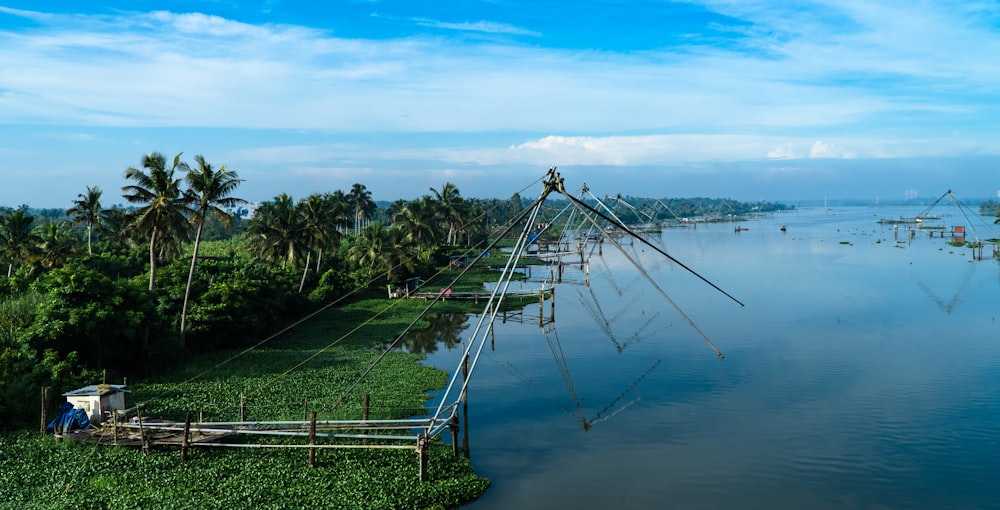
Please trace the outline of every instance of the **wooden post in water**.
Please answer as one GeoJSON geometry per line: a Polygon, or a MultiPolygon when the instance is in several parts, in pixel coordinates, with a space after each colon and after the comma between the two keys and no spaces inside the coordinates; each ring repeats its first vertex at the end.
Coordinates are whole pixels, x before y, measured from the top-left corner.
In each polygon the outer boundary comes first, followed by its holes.
{"type": "MultiPolygon", "coordinates": [[[[312,411],[311,416],[309,434],[309,442],[311,446],[315,445],[316,423],[316,419],[317,415],[316,411],[312,411]]],[[[310,467],[315,467],[315,455],[316,451],[315,448],[309,448],[309,461],[310,467]]]]}
{"type": "Polygon", "coordinates": [[[183,462],[188,460],[188,450],[189,438],[190,434],[191,412],[187,412],[184,427],[182,440],[181,447],[181,461],[183,462]]]}
{"type": "Polygon", "coordinates": [[[554,322],[555,300],[555,285],[552,285],[550,291],[550,322],[554,322]]]}
{"type": "Polygon", "coordinates": [[[458,439],[459,425],[457,413],[450,418],[449,427],[451,434],[453,456],[458,456],[459,452],[458,439]]]}

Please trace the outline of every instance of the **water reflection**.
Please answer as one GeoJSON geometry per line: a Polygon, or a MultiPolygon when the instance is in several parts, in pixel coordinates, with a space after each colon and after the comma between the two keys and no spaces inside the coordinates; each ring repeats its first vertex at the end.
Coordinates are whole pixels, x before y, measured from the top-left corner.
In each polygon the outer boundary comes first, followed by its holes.
{"type": "MultiPolygon", "coordinates": [[[[436,352],[443,346],[446,350],[451,350],[462,344],[463,339],[462,335],[467,326],[468,315],[463,313],[448,313],[435,316],[428,319],[429,325],[425,328],[413,331],[404,336],[398,348],[407,352],[422,354],[430,354],[436,352]]],[[[388,347],[388,343],[381,348],[388,347]]]]}

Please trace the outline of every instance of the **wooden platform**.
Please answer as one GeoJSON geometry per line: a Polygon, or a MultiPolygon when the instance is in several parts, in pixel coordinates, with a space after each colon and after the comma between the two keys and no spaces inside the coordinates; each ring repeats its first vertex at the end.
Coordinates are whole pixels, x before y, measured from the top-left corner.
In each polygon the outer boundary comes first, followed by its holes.
{"type": "MultiPolygon", "coordinates": [[[[143,423],[151,428],[145,428],[140,432],[136,423],[130,423],[126,425],[120,425],[116,435],[115,428],[110,424],[100,427],[66,432],[56,436],[59,439],[107,445],[117,445],[139,447],[146,446],[181,446],[183,442],[183,433],[184,423],[151,419],[143,423]]],[[[208,431],[202,429],[189,434],[189,444],[199,444],[220,442],[234,435],[229,431],[208,431]]]]}

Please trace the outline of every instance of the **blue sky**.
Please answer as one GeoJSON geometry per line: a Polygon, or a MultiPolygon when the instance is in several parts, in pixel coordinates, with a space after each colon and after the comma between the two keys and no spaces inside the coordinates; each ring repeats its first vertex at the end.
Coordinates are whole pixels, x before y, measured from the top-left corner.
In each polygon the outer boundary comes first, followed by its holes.
{"type": "Polygon", "coordinates": [[[204,156],[213,165],[226,165],[246,180],[237,194],[255,202],[285,192],[296,198],[364,183],[378,200],[413,199],[448,181],[456,184],[464,196],[507,198],[557,165],[571,190],[586,184],[596,193],[657,197],[701,196],[790,202],[825,198],[902,199],[907,193],[935,199],[950,188],[960,197],[995,197],[1000,191],[1000,10],[998,2],[932,2],[855,0],[802,2],[752,0],[572,2],[506,0],[417,2],[412,0],[256,1],[222,0],[49,2],[0,0],[0,204],[66,208],[89,185],[104,189],[104,205],[120,204],[124,171],[150,152],[204,156]]]}

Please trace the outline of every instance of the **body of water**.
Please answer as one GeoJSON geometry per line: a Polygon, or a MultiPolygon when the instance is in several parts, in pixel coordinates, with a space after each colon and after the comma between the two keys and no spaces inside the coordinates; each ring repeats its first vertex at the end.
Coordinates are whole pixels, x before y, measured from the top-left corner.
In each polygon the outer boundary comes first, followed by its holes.
{"type": "MultiPolygon", "coordinates": [[[[805,210],[739,223],[718,223],[667,229],[650,240],[746,305],[742,307],[651,248],[624,240],[624,247],[683,312],[683,316],[609,243],[589,260],[590,286],[579,268],[567,271],[555,294],[554,321],[550,304],[529,307],[521,314],[496,323],[494,349],[485,352],[471,379],[468,428],[471,461],[476,471],[494,482],[488,492],[468,508],[659,508],[962,509],[1000,508],[996,484],[1000,467],[1000,266],[986,247],[986,260],[974,260],[970,249],[946,244],[951,238],[921,230],[911,237],[907,225],[879,224],[878,219],[919,215],[919,209],[855,207],[805,210]],[[718,359],[686,317],[726,355],[718,359]]],[[[968,237],[997,237],[991,219],[969,218],[956,208],[942,207],[940,226],[965,225],[968,237]]],[[[427,362],[454,371],[460,351],[440,346],[427,362]]]]}

